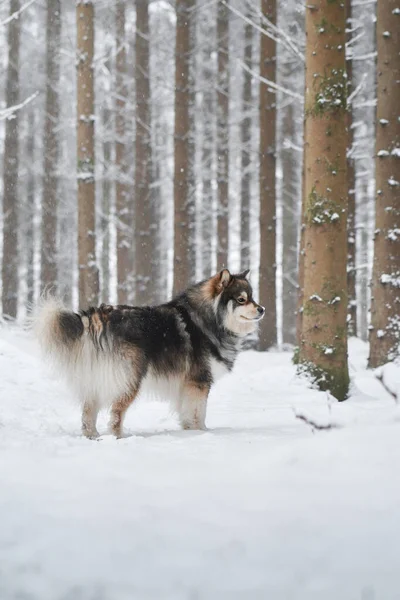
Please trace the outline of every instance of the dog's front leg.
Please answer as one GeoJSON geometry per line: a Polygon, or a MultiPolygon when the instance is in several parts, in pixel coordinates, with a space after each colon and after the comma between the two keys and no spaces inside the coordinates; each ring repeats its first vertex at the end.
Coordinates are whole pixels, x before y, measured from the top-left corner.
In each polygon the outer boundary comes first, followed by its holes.
{"type": "Polygon", "coordinates": [[[205,420],[206,416],[207,402],[210,386],[201,382],[189,381],[184,384],[182,391],[182,401],[180,406],[179,415],[180,421],[182,428],[188,430],[205,429],[205,420]]]}
{"type": "Polygon", "coordinates": [[[90,439],[95,439],[99,437],[99,434],[96,427],[97,418],[98,412],[98,408],[95,402],[86,400],[83,404],[82,413],[82,434],[86,437],[90,439]]]}

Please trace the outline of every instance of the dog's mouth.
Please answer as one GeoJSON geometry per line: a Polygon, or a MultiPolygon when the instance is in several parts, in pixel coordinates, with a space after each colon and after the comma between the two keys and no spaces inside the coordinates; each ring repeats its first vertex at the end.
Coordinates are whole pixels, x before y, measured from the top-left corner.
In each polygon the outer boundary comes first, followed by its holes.
{"type": "Polygon", "coordinates": [[[240,315],[240,318],[244,319],[244,320],[252,322],[253,321],[258,321],[262,319],[264,315],[264,313],[261,315],[257,316],[253,318],[248,318],[243,315],[240,315]]]}

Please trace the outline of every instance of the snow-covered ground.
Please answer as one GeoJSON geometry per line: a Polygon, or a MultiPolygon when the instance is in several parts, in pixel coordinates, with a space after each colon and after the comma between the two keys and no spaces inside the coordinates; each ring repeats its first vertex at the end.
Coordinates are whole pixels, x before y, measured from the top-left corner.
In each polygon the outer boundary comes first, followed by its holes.
{"type": "MultiPolygon", "coordinates": [[[[90,441],[80,437],[79,410],[63,384],[46,372],[34,342],[22,330],[4,327],[0,331],[0,600],[400,600],[400,409],[373,374],[365,370],[367,346],[352,339],[350,357],[353,386],[351,400],[340,405],[296,379],[289,353],[243,353],[233,373],[220,381],[210,395],[207,432],[181,432],[165,404],[143,400],[130,410],[126,425],[132,436],[118,441],[106,434],[106,414],[100,423],[101,441],[90,441]],[[295,415],[303,415],[319,423],[339,426],[326,431],[314,430],[295,415]]],[[[384,370],[384,379],[396,391],[400,390],[400,372],[390,364],[384,370]]]]}

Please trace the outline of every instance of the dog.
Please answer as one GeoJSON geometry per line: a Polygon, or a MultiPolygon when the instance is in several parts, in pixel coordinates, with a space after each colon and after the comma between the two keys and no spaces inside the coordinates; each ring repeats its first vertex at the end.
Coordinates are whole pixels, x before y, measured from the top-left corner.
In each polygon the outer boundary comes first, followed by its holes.
{"type": "Polygon", "coordinates": [[[48,297],[43,300],[34,319],[34,327],[44,353],[71,384],[82,406],[82,434],[92,440],[100,436],[95,425],[100,408],[110,408],[110,431],[118,438],[123,437],[123,420],[128,408],[143,389],[165,395],[168,390],[183,429],[205,429],[207,400],[211,386],[219,377],[232,369],[244,337],[255,330],[266,309],[253,300],[252,288],[248,280],[249,271],[234,275],[226,268],[214,276],[194,285],[167,303],[155,306],[103,305],[76,313],[66,309],[58,299],[48,297]]]}

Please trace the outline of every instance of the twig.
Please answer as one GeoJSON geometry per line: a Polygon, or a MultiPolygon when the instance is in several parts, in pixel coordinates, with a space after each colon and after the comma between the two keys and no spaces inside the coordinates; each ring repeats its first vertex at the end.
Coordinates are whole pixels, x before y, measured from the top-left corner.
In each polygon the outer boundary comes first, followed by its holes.
{"type": "Polygon", "coordinates": [[[388,394],[391,395],[395,402],[398,403],[399,401],[398,395],[394,391],[390,389],[384,381],[383,376],[383,372],[379,373],[381,374],[376,373],[374,374],[376,379],[380,382],[383,387],[388,394]]]}
{"type": "Polygon", "coordinates": [[[326,425],[317,424],[316,422],[301,414],[295,413],[295,417],[310,426],[313,431],[316,430],[327,430],[336,429],[340,428],[340,425],[334,423],[330,423],[326,425]]]}

